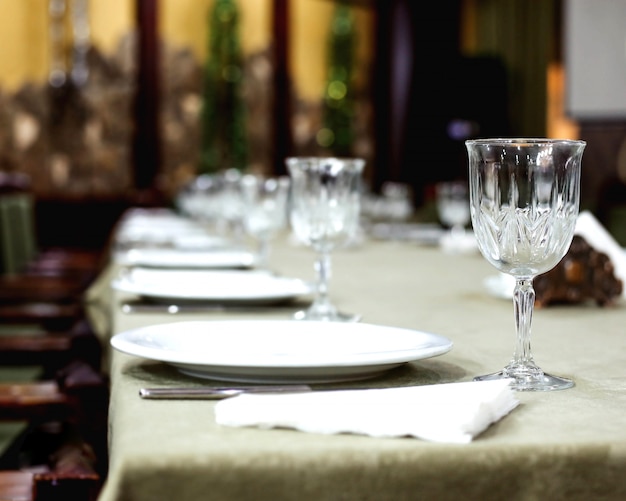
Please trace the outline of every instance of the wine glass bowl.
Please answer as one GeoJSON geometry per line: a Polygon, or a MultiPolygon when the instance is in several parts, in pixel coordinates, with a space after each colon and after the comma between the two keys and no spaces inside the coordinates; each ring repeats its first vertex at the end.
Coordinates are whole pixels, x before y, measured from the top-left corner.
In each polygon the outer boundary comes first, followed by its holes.
{"type": "Polygon", "coordinates": [[[441,223],[453,229],[463,229],[470,221],[470,214],[468,184],[466,181],[446,181],[437,183],[435,188],[437,211],[441,223]]]}
{"type": "Polygon", "coordinates": [[[258,253],[260,265],[264,267],[268,266],[271,240],[282,230],[287,226],[289,192],[290,186],[290,180],[288,176],[272,177],[265,177],[260,175],[246,174],[241,178],[241,188],[243,203],[243,213],[242,220],[244,229],[247,234],[258,242],[258,253]]]}
{"type": "Polygon", "coordinates": [[[466,227],[470,220],[470,211],[468,182],[460,180],[438,182],[435,186],[435,194],[437,213],[441,224],[449,228],[449,234],[443,237],[446,241],[446,248],[453,252],[461,251],[465,244],[466,227]]]}
{"type": "Polygon", "coordinates": [[[515,390],[542,391],[570,388],[574,384],[571,380],[545,373],[534,361],[530,347],[530,334],[535,295],[532,283],[534,277],[555,267],[567,252],[572,240],[579,210],[580,172],[583,151],[586,145],[584,141],[522,138],[518,139],[487,139],[466,141],[469,163],[471,221],[481,254],[495,268],[514,277],[516,281],[513,297],[516,326],[516,343],[512,360],[502,371],[474,378],[478,380],[511,378],[515,390]]]}
{"type": "Polygon", "coordinates": [[[314,250],[317,254],[315,269],[317,273],[317,291],[315,299],[308,309],[296,313],[295,318],[303,320],[357,321],[361,316],[341,313],[329,299],[328,286],[331,270],[331,252],[337,248],[348,244],[358,231],[359,225],[361,177],[365,162],[361,159],[322,157],[291,157],[285,160],[291,179],[291,197],[290,220],[292,229],[297,239],[314,250]]]}

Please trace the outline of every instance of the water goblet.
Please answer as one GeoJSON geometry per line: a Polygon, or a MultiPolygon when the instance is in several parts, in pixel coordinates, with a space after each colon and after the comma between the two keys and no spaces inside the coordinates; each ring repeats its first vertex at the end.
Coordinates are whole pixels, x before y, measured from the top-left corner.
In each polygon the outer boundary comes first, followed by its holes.
{"type": "Polygon", "coordinates": [[[466,233],[465,228],[470,221],[469,189],[467,181],[457,180],[452,181],[443,181],[436,184],[435,188],[436,202],[436,206],[439,219],[442,224],[450,228],[448,234],[443,237],[446,249],[453,253],[462,251],[467,244],[465,238],[466,233]]]}
{"type": "Polygon", "coordinates": [[[279,232],[287,226],[287,217],[290,182],[290,178],[286,176],[275,178],[271,177],[267,178],[259,175],[247,174],[241,180],[241,185],[244,208],[243,215],[243,225],[246,233],[258,242],[258,249],[259,265],[266,268],[269,262],[270,242],[279,232]]]}
{"type": "Polygon", "coordinates": [[[244,236],[243,224],[242,220],[243,216],[243,202],[242,195],[241,180],[244,174],[239,170],[235,168],[229,168],[220,173],[221,187],[218,198],[219,204],[221,232],[229,231],[236,244],[241,244],[244,236]]]}
{"type": "Polygon", "coordinates": [[[207,230],[216,233],[220,233],[218,226],[220,220],[219,197],[223,184],[220,175],[214,174],[200,174],[183,191],[179,196],[178,201],[182,212],[190,217],[206,226],[207,230]]]}
{"type": "Polygon", "coordinates": [[[359,230],[361,178],[365,163],[362,159],[322,157],[292,157],[285,160],[291,179],[292,193],[290,215],[291,226],[297,238],[318,253],[315,267],[317,274],[317,288],[315,300],[307,310],[297,312],[294,318],[302,320],[348,321],[358,321],[361,316],[341,313],[330,300],[328,292],[328,283],[331,271],[331,251],[350,242],[359,230]]]}
{"type": "Polygon", "coordinates": [[[534,361],[530,345],[531,326],[535,297],[533,278],[555,267],[567,252],[572,241],[579,209],[580,187],[580,171],[583,151],[586,145],[585,141],[530,138],[514,139],[486,139],[465,141],[469,162],[471,219],[479,248],[484,258],[497,269],[514,277],[516,282],[513,299],[516,328],[516,341],[512,359],[501,371],[474,378],[478,380],[510,378],[513,389],[528,391],[543,391],[563,389],[574,386],[574,381],[545,373],[534,361]]]}

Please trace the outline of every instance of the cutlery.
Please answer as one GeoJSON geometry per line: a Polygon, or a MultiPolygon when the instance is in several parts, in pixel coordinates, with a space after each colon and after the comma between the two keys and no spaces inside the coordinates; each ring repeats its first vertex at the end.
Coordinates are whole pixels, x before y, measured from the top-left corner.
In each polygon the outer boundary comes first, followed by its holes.
{"type": "Polygon", "coordinates": [[[139,397],[146,399],[207,399],[211,400],[232,397],[244,393],[288,393],[312,391],[311,387],[307,385],[294,385],[239,386],[241,387],[175,387],[141,388],[139,391],[139,397]]]}

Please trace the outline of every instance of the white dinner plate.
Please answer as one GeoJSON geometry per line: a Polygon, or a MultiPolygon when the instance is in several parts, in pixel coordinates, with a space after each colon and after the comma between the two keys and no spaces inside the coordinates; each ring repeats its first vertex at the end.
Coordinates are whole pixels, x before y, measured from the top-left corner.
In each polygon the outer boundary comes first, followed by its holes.
{"type": "Polygon", "coordinates": [[[139,268],[121,271],[120,276],[111,282],[113,289],[134,294],[153,300],[163,302],[202,301],[225,303],[266,304],[280,303],[313,293],[313,284],[297,278],[277,276],[269,272],[258,270],[183,270],[139,268]]]}
{"type": "Polygon", "coordinates": [[[304,382],[308,383],[356,380],[373,377],[406,363],[444,354],[452,348],[453,343],[444,337],[415,330],[364,323],[351,323],[286,320],[234,320],[230,321],[194,321],[160,324],[123,332],[112,337],[111,343],[114,348],[128,354],[170,364],[185,374],[197,377],[238,382],[271,383],[304,382]]]}
{"type": "Polygon", "coordinates": [[[256,254],[244,249],[218,249],[201,251],[160,248],[137,248],[119,254],[116,259],[120,263],[125,265],[161,268],[188,268],[201,269],[251,268],[257,264],[258,259],[256,254]]]}

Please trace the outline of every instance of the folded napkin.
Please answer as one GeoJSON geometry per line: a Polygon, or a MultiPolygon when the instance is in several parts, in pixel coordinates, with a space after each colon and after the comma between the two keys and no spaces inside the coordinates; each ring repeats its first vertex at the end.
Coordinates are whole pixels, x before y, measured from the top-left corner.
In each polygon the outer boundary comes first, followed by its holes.
{"type": "Polygon", "coordinates": [[[587,211],[582,211],[579,215],[576,224],[575,233],[585,239],[588,244],[598,251],[605,253],[609,258],[613,264],[615,276],[621,280],[625,285],[623,294],[626,295],[626,252],[603,225],[597,220],[591,212],[587,211]]]}
{"type": "Polygon", "coordinates": [[[291,428],[306,432],[327,434],[350,433],[380,437],[413,437],[435,442],[467,443],[515,408],[519,403],[507,380],[452,383],[433,385],[378,389],[318,391],[286,394],[243,394],[217,402],[215,410],[217,424],[236,427],[253,426],[261,428],[291,428]]]}

